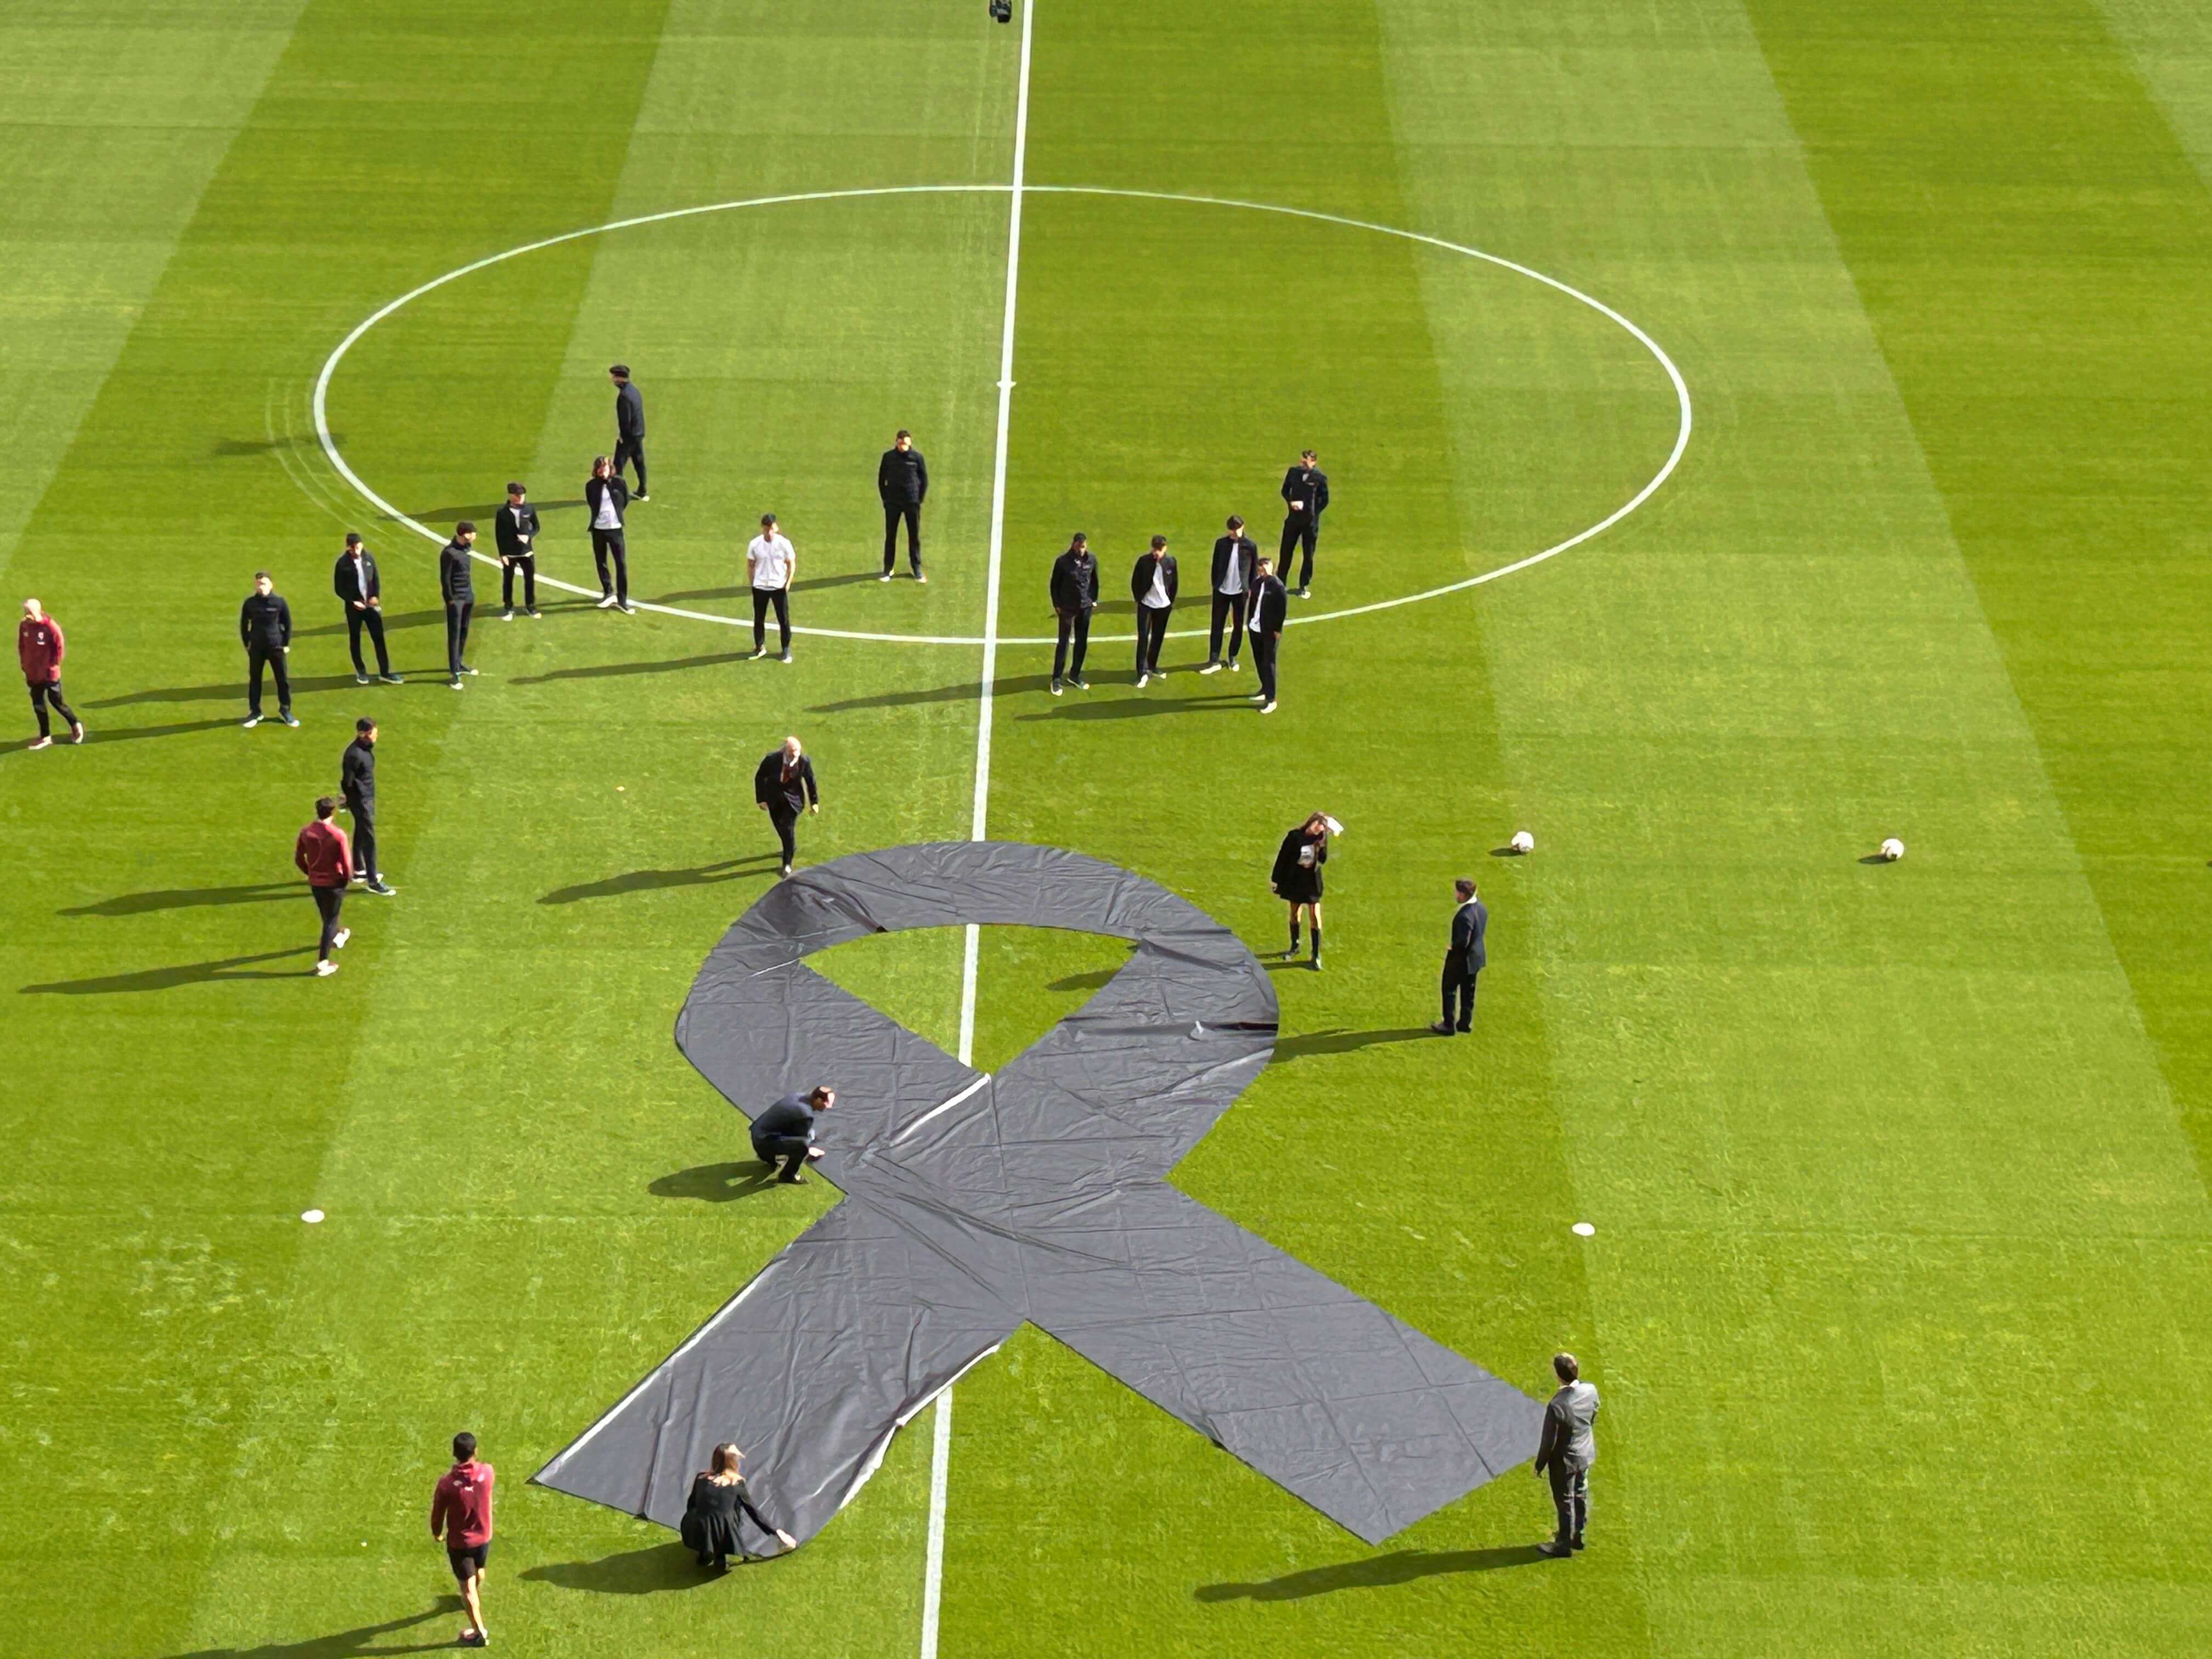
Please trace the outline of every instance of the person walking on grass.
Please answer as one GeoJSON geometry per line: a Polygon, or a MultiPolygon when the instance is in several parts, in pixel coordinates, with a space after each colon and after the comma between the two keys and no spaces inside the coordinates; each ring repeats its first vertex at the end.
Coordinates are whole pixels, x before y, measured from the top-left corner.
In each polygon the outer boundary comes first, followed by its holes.
{"type": "Polygon", "coordinates": [[[819,1085],[804,1095],[794,1093],[783,1097],[753,1120],[749,1134],[757,1159],[773,1168],[780,1163],[783,1165],[778,1181],[787,1184],[804,1184],[803,1165],[810,1160],[820,1158],[823,1152],[813,1144],[817,1115],[834,1107],[836,1097],[834,1089],[819,1085]]]}
{"type": "Polygon", "coordinates": [[[515,616],[514,599],[515,577],[519,572],[523,580],[525,611],[533,618],[542,616],[535,602],[535,542],[540,529],[538,511],[527,502],[526,487],[517,481],[508,483],[507,501],[495,519],[495,541],[501,568],[502,620],[511,622],[515,616]]]}
{"type": "Polygon", "coordinates": [[[1596,1456],[1593,1426],[1601,1404],[1595,1386],[1580,1380],[1578,1363],[1571,1352],[1556,1354],[1552,1364],[1560,1386],[1547,1404],[1534,1468],[1539,1477],[1548,1476],[1556,1512],[1555,1538],[1536,1547],[1546,1556],[1563,1558],[1584,1548],[1589,1511],[1588,1475],[1596,1456]]]}
{"type": "Polygon", "coordinates": [[[60,625],[45,612],[37,598],[25,599],[18,633],[19,660],[40,734],[28,747],[37,750],[52,746],[49,711],[58,714],[70,725],[71,743],[81,744],[85,740],[85,728],[64,698],[61,672],[66,645],[60,625]]]}
{"type": "Polygon", "coordinates": [[[881,581],[889,582],[893,576],[899,525],[905,524],[910,569],[916,583],[927,583],[921,555],[920,515],[928,487],[928,473],[923,456],[912,447],[910,432],[901,428],[896,434],[893,447],[884,454],[879,464],[878,487],[884,514],[884,537],[881,581]]]}
{"type": "Polygon", "coordinates": [[[349,651],[357,684],[370,684],[362,653],[362,638],[365,630],[371,638],[378,664],[377,678],[388,684],[404,684],[403,678],[391,672],[380,605],[380,575],[375,561],[358,533],[349,533],[333,571],[332,590],[343,606],[348,629],[349,651]]]}
{"type": "Polygon", "coordinates": [[[1135,603],[1136,629],[1136,685],[1141,690],[1152,678],[1163,674],[1158,659],[1178,593],[1178,562],[1166,551],[1168,538],[1157,534],[1152,537],[1149,550],[1138,559],[1131,574],[1131,589],[1135,603]]]}
{"type": "Polygon", "coordinates": [[[750,659],[765,656],[765,618],[771,606],[775,611],[779,629],[781,662],[792,662],[788,595],[795,573],[796,553],[790,541],[781,533],[775,514],[762,516],[760,533],[748,545],[746,558],[747,576],[752,596],[754,648],[750,659]]]}
{"type": "Polygon", "coordinates": [[[375,830],[376,792],[374,750],[379,733],[375,721],[364,717],[356,720],[356,736],[343,752],[341,763],[341,797],[354,822],[351,879],[365,882],[367,891],[380,896],[392,896],[397,890],[385,883],[379,870],[375,830]]]}
{"type": "Polygon", "coordinates": [[[796,1541],[788,1533],[769,1522],[753,1504],[742,1474],[743,1454],[734,1443],[726,1443],[714,1449],[708,1469],[696,1474],[679,1530],[684,1542],[693,1550],[701,1566],[726,1571],[729,1555],[747,1559],[738,1522],[740,1512],[763,1533],[775,1536],[787,1552],[796,1548],[796,1541]]]}
{"type": "Polygon", "coordinates": [[[1232,514],[1226,521],[1226,533],[1214,543],[1211,578],[1212,604],[1208,658],[1199,672],[1203,675],[1218,672],[1224,666],[1232,672],[1238,670],[1249,600],[1257,584],[1257,545],[1245,534],[1243,517],[1232,514]],[[1227,657],[1224,659],[1224,623],[1226,627],[1227,657]]]}
{"type": "Polygon", "coordinates": [[[352,877],[351,849],[345,834],[335,823],[336,800],[325,796],[315,802],[315,820],[302,829],[295,842],[295,863],[307,878],[319,915],[320,927],[315,975],[328,977],[338,970],[331,952],[344,947],[350,931],[339,924],[344,892],[352,877]]]}
{"type": "Polygon", "coordinates": [[[481,1604],[481,1585],[493,1537],[495,1468],[477,1458],[477,1441],[471,1433],[461,1432],[452,1442],[453,1463],[436,1483],[429,1518],[430,1534],[443,1542],[470,1622],[455,1638],[459,1645],[483,1647],[489,1645],[481,1604]]]}
{"type": "Polygon", "coordinates": [[[1328,479],[1318,468],[1316,453],[1310,449],[1302,452],[1299,462],[1287,470],[1280,493],[1287,508],[1278,556],[1286,581],[1293,550],[1302,550],[1302,563],[1296,594],[1298,599],[1309,599],[1321,518],[1330,501],[1328,479]]]}
{"type": "Polygon", "coordinates": [[[1090,689],[1082,674],[1091,614],[1098,601],[1099,586],[1097,562],[1089,549],[1086,536],[1079,532],[1072,537],[1071,545],[1055,561],[1049,577],[1049,595],[1057,619],[1057,639],[1049,686],[1051,696],[1061,696],[1064,683],[1082,690],[1090,689]]]}
{"type": "Polygon", "coordinates": [[[795,862],[795,823],[802,811],[819,815],[819,799],[815,772],[797,735],[787,736],[781,746],[764,757],[757,769],[755,782],[757,807],[768,812],[780,840],[782,878],[791,877],[795,862]]]}
{"type": "Polygon", "coordinates": [[[242,646],[246,653],[249,669],[248,687],[249,714],[241,725],[250,730],[263,720],[263,682],[264,668],[273,668],[279,705],[279,720],[289,728],[299,725],[291,710],[291,695],[286,661],[293,622],[288,603],[275,592],[270,573],[256,572],[253,590],[242,605],[238,623],[242,646]]]}
{"type": "Polygon", "coordinates": [[[478,672],[465,661],[474,605],[471,550],[478,532],[473,521],[463,519],[456,526],[454,538],[441,549],[439,567],[440,586],[445,607],[450,690],[463,690],[463,676],[473,676],[478,672]]]}
{"type": "Polygon", "coordinates": [[[635,500],[649,501],[644,442],[646,427],[641,392],[631,381],[628,365],[616,363],[608,370],[616,391],[617,441],[612,459],[612,475],[618,478],[626,460],[634,465],[636,477],[635,500]]]}
{"type": "Polygon", "coordinates": [[[1274,574],[1272,561],[1262,554],[1255,562],[1256,580],[1249,611],[1249,629],[1260,689],[1251,697],[1260,704],[1259,712],[1265,715],[1276,711],[1278,655],[1280,635],[1287,617],[1288,595],[1282,581],[1274,574]]]}
{"type": "Polygon", "coordinates": [[[631,495],[610,456],[595,457],[592,474],[583,487],[595,565],[603,592],[597,609],[618,608],[627,615],[634,612],[628,599],[625,517],[631,495]]]}
{"type": "Polygon", "coordinates": [[[1294,958],[1299,948],[1302,912],[1311,925],[1311,968],[1318,972],[1322,969],[1323,868],[1328,860],[1331,820],[1318,811],[1285,836],[1271,872],[1270,887],[1289,906],[1289,945],[1284,957],[1294,958]]]}
{"type": "Polygon", "coordinates": [[[1476,1000],[1478,975],[1486,963],[1486,934],[1488,911],[1477,896],[1476,883],[1467,878],[1455,882],[1455,905],[1442,975],[1442,1018],[1430,1028],[1439,1036],[1469,1032],[1476,1000]],[[1454,1017],[1455,1001],[1457,1005],[1456,1024],[1454,1017]]]}

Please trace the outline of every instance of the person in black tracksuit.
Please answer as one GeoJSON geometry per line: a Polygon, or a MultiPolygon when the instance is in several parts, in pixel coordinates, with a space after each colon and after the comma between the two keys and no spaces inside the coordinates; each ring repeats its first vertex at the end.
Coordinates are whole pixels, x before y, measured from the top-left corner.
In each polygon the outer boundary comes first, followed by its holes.
{"type": "Polygon", "coordinates": [[[805,753],[798,736],[788,736],[782,745],[765,757],[756,769],[756,804],[769,815],[780,840],[782,876],[790,877],[795,862],[794,823],[802,811],[819,812],[818,788],[811,760],[805,753]]]}
{"type": "Polygon", "coordinates": [[[1475,1000],[1479,973],[1486,964],[1486,940],[1487,910],[1477,897],[1476,884],[1472,879],[1459,878],[1455,884],[1456,903],[1442,976],[1442,1018],[1430,1028],[1439,1036],[1469,1032],[1475,1000]],[[1456,1024],[1454,1020],[1455,1000],[1457,1005],[1456,1024]]]}
{"type": "Polygon", "coordinates": [[[366,882],[368,891],[383,897],[397,892],[383,881],[378,862],[375,823],[376,793],[374,749],[379,732],[374,721],[363,717],[356,721],[356,736],[343,752],[341,763],[341,799],[354,819],[353,846],[353,879],[366,882]]]}
{"type": "Polygon", "coordinates": [[[910,432],[902,428],[896,434],[894,447],[884,454],[879,464],[878,487],[884,514],[884,538],[881,580],[891,580],[896,557],[898,528],[902,520],[906,527],[910,570],[917,582],[927,582],[921,556],[920,514],[928,489],[928,473],[923,456],[912,447],[910,432]]]}
{"type": "Polygon", "coordinates": [[[1280,493],[1287,509],[1277,559],[1286,582],[1293,549],[1303,546],[1302,564],[1297,587],[1297,598],[1309,598],[1321,518],[1330,500],[1328,477],[1317,467],[1315,451],[1304,451],[1299,463],[1287,470],[1280,493]]]}
{"type": "Polygon", "coordinates": [[[1138,686],[1141,689],[1152,676],[1160,674],[1158,654],[1168,629],[1178,590],[1178,562],[1166,552],[1167,538],[1154,534],[1149,550],[1137,560],[1131,575],[1131,591],[1136,605],[1136,641],[1135,666],[1138,686]]]}
{"type": "Polygon", "coordinates": [[[640,501],[649,501],[644,442],[646,428],[641,392],[630,380],[629,367],[618,363],[611,367],[609,374],[617,389],[616,412],[617,435],[612,463],[615,476],[618,477],[625,460],[634,464],[637,483],[635,498],[640,501]]]}
{"type": "Polygon", "coordinates": [[[465,661],[474,602],[471,552],[477,532],[474,522],[464,520],[457,523],[454,538],[441,549],[439,564],[440,586],[445,606],[450,688],[462,690],[462,676],[477,672],[465,661]]]}
{"type": "Polygon", "coordinates": [[[1099,586],[1097,567],[1083,533],[1073,535],[1070,547],[1055,560],[1049,578],[1049,596],[1057,617],[1058,633],[1049,689],[1053,696],[1060,696],[1063,681],[1084,690],[1089,687],[1082,674],[1091,612],[1098,602],[1099,586]],[[1068,660],[1073,641],[1073,660],[1068,660]]]}
{"type": "Polygon", "coordinates": [[[1289,947],[1284,957],[1295,957],[1299,945],[1301,911],[1310,920],[1312,930],[1311,968],[1322,968],[1323,867],[1328,857],[1328,821],[1325,814],[1316,812],[1285,836],[1271,871],[1270,887],[1289,907],[1289,947]]]}
{"type": "Polygon", "coordinates": [[[279,704],[279,720],[289,727],[299,724],[291,713],[291,696],[285,659],[293,623],[288,603],[274,592],[272,579],[266,571],[256,573],[253,592],[242,604],[239,622],[240,638],[249,662],[249,716],[242,724],[250,729],[262,720],[262,690],[264,666],[273,669],[279,704]]]}
{"type": "Polygon", "coordinates": [[[593,556],[603,593],[597,608],[619,608],[627,615],[634,611],[627,598],[628,580],[624,523],[630,495],[611,458],[604,455],[595,458],[592,475],[584,486],[587,523],[590,527],[593,556]]]}
{"type": "Polygon", "coordinates": [[[1274,575],[1271,561],[1264,555],[1256,559],[1256,581],[1249,612],[1249,629],[1260,688],[1253,696],[1263,714],[1276,709],[1278,653],[1280,634],[1286,620],[1288,595],[1282,581],[1274,575]]]}
{"type": "Polygon", "coordinates": [[[541,614],[535,602],[535,541],[540,529],[538,511],[527,503],[525,486],[520,483],[509,483],[506,504],[498,511],[495,521],[495,541],[501,566],[502,621],[514,619],[515,577],[518,569],[523,577],[525,609],[529,616],[538,618],[541,614]]]}
{"type": "Polygon", "coordinates": [[[375,561],[358,534],[349,533],[333,572],[333,592],[343,604],[348,628],[349,650],[357,683],[367,684],[368,677],[362,650],[362,635],[366,629],[373,643],[378,664],[378,678],[389,684],[404,683],[391,672],[380,606],[380,577],[375,561]]]}
{"type": "Polygon", "coordinates": [[[1244,533],[1244,520],[1233,514],[1227,520],[1225,534],[1214,543],[1211,578],[1212,605],[1208,658],[1200,671],[1202,674],[1219,672],[1224,665],[1232,672],[1238,670],[1249,601],[1257,584],[1257,547],[1244,533]],[[1224,623],[1226,627],[1227,656],[1224,659],[1224,623]]]}

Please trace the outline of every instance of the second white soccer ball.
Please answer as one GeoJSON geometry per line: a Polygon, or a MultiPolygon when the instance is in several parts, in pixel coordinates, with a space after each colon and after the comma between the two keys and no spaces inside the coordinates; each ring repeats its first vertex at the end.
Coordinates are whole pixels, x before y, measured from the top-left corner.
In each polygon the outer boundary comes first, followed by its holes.
{"type": "Polygon", "coordinates": [[[1902,859],[1905,852],[1905,845],[1900,839],[1893,837],[1886,839],[1881,843],[1880,853],[1885,861],[1894,861],[1902,859]]]}
{"type": "Polygon", "coordinates": [[[1515,853],[1524,854],[1533,852],[1535,843],[1532,834],[1525,830],[1515,833],[1511,838],[1510,844],[1515,853]]]}

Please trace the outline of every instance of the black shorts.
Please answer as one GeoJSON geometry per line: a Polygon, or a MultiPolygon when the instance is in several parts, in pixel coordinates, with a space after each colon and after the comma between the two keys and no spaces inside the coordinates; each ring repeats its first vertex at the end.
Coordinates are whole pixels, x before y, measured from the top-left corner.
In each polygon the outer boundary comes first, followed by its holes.
{"type": "Polygon", "coordinates": [[[459,1548],[448,1547],[449,1563],[457,1582],[465,1583],[471,1577],[482,1573],[488,1560],[489,1544],[489,1540],[474,1546],[459,1548]]]}

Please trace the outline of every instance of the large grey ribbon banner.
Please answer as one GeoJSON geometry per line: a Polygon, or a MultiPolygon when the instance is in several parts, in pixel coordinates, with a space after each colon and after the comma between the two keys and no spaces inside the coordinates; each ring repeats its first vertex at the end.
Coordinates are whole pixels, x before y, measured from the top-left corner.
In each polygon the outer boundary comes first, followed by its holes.
{"type": "Polygon", "coordinates": [[[533,1480],[672,1527],[714,1443],[737,1441],[763,1512],[804,1540],[828,1522],[875,1469],[895,1431],[1026,1320],[1371,1544],[1379,1542],[1534,1454],[1542,1409],[1528,1396],[1172,1188],[1164,1179],[1269,1060],[1279,1006],[1264,969],[1228,929],[1159,884],[1089,856],[1035,845],[960,842],[906,846],[839,859],[776,884],[732,927],[702,967],[676,1025],[678,1047],[742,1113],[822,1082],[839,1091],[814,1168],[845,1196],[533,1480]],[[880,932],[966,924],[1035,926],[1131,939],[1132,957],[1091,1000],[995,1075],[975,1072],[804,965],[807,954],[880,932]]]}

